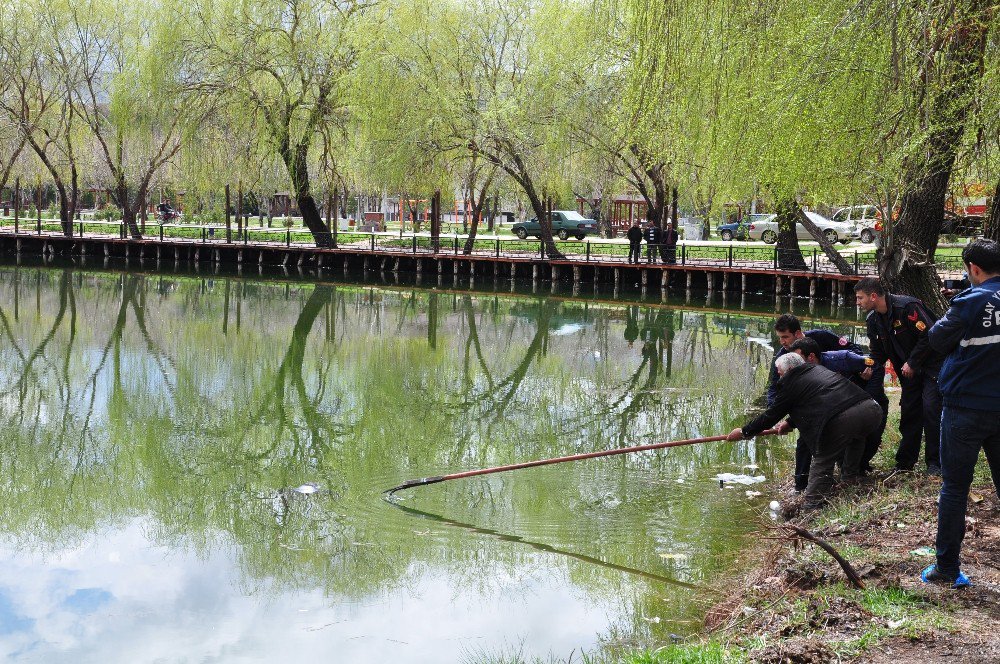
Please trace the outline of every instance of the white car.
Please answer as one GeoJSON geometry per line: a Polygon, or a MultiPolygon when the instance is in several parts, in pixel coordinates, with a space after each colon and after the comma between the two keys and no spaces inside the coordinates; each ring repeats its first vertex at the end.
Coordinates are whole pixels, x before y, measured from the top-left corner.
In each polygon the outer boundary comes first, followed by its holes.
{"type": "MultiPolygon", "coordinates": [[[[853,224],[834,221],[814,212],[808,211],[804,213],[817,225],[828,241],[832,243],[840,242],[847,245],[852,239],[859,237],[858,229],[853,224]]],[[[770,244],[776,243],[778,230],[775,219],[777,215],[770,215],[765,219],[751,223],[748,229],[748,237],[752,240],[760,240],[770,244]]],[[[796,226],[798,240],[810,240],[814,239],[807,229],[798,222],[796,226]]]]}
{"type": "Polygon", "coordinates": [[[833,221],[848,223],[855,225],[859,230],[861,242],[870,243],[874,241],[877,233],[881,228],[881,213],[878,207],[871,205],[857,205],[839,209],[832,217],[833,221]]]}

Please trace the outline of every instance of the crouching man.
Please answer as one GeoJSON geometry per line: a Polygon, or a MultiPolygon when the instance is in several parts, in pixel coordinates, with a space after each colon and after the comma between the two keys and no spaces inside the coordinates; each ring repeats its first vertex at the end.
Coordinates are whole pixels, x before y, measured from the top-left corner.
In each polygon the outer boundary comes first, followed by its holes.
{"type": "Polygon", "coordinates": [[[788,353],[775,360],[779,377],[775,399],[765,412],[741,428],[734,429],[727,438],[732,441],[752,437],[789,416],[776,427],[781,434],[796,427],[812,455],[805,495],[805,508],[810,509],[818,507],[828,499],[834,483],[833,471],[835,463],[842,459],[842,480],[849,481],[857,480],[866,439],[870,431],[878,427],[882,418],[882,410],[866,391],[840,375],[821,366],[808,363],[797,353],[788,353]]]}

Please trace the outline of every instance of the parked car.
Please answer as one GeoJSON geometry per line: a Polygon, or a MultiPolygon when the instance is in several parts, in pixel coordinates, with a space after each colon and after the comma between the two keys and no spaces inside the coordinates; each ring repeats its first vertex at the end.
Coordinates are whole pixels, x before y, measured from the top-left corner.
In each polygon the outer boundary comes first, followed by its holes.
{"type": "Polygon", "coordinates": [[[951,234],[966,237],[972,237],[976,236],[982,232],[984,217],[977,215],[967,215],[958,214],[951,210],[946,209],[944,212],[944,219],[941,232],[943,234],[951,234]]]}
{"type": "MultiPolygon", "coordinates": [[[[818,227],[830,243],[840,242],[847,245],[853,238],[860,236],[856,226],[846,223],[833,221],[814,212],[804,212],[818,227]]],[[[751,223],[748,229],[748,235],[751,240],[761,240],[767,243],[772,244],[777,242],[777,223],[775,219],[776,215],[768,215],[768,219],[751,223]]],[[[813,240],[812,235],[800,224],[796,223],[797,236],[798,240],[813,240]]]]}
{"type": "Polygon", "coordinates": [[[770,214],[761,214],[755,213],[743,217],[738,221],[719,225],[716,230],[720,237],[725,241],[737,240],[742,241],[748,239],[748,226],[756,221],[762,221],[774,216],[770,214]]]}
{"type": "Polygon", "coordinates": [[[857,205],[839,209],[832,217],[832,221],[852,224],[857,227],[861,241],[865,243],[870,243],[874,241],[877,234],[882,229],[881,225],[882,215],[878,207],[873,205],[857,205]]]}
{"type": "MultiPolygon", "coordinates": [[[[586,218],[578,212],[570,210],[552,210],[552,232],[562,240],[567,240],[571,235],[580,241],[588,235],[596,235],[599,231],[595,220],[586,218]]],[[[540,237],[541,233],[541,226],[536,217],[525,222],[515,223],[511,230],[519,239],[525,239],[529,236],[540,237]]]]}

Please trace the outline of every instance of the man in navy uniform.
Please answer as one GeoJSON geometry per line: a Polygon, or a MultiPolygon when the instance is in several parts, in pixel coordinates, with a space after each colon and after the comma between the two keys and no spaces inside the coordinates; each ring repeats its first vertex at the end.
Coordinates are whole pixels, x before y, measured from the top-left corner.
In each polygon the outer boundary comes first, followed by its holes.
{"type": "Polygon", "coordinates": [[[994,484],[998,482],[994,461],[1000,458],[1000,303],[1000,245],[992,240],[978,239],[967,245],[961,254],[972,286],[952,298],[948,311],[928,332],[928,342],[933,349],[946,356],[939,374],[939,383],[943,401],[940,455],[943,482],[940,493],[936,542],[937,563],[922,571],[922,581],[948,584],[955,588],[971,585],[960,569],[960,551],[966,528],[966,511],[969,492],[980,449],[984,450],[991,466],[994,484]]]}
{"type": "Polygon", "coordinates": [[[886,360],[891,361],[901,383],[900,416],[901,441],[896,454],[896,469],[905,471],[912,470],[919,459],[922,433],[925,439],[925,457],[928,475],[940,475],[940,438],[941,396],[938,386],[937,377],[943,358],[928,343],[927,332],[937,319],[918,298],[888,293],[876,277],[866,277],[855,285],[856,301],[859,308],[868,312],[866,321],[871,355],[877,366],[883,366],[886,360]]]}

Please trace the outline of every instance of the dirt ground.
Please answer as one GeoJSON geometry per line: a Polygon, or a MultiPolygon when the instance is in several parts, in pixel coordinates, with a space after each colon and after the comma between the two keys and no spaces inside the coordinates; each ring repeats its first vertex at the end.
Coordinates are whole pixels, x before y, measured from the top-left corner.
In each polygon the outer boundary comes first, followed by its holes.
{"type": "Polygon", "coordinates": [[[971,497],[961,566],[975,586],[959,591],[920,582],[919,571],[934,562],[933,548],[936,525],[936,499],[941,480],[917,473],[883,474],[865,486],[845,490],[831,506],[819,512],[790,520],[832,545],[856,570],[866,589],[852,588],[839,564],[818,546],[793,537],[777,523],[766,527],[770,542],[759,553],[765,561],[744,580],[742,586],[707,614],[706,628],[723,641],[743,644],[740,649],[753,661],[765,664],[805,664],[833,662],[866,662],[900,664],[911,662],[1000,662],[1000,502],[991,483],[980,480],[971,497]]]}

